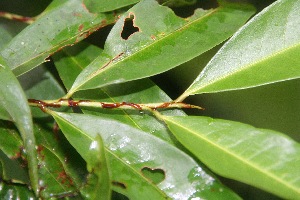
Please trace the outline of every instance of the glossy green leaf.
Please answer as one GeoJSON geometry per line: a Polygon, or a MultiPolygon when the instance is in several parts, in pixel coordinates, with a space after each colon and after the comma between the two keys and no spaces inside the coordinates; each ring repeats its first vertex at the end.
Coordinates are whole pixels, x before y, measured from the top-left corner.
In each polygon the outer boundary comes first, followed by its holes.
{"type": "Polygon", "coordinates": [[[96,136],[100,133],[106,147],[105,148],[111,168],[113,189],[124,194],[131,199],[144,199],[150,196],[153,199],[164,199],[168,196],[174,199],[186,199],[195,197],[212,198],[220,198],[225,196],[230,199],[238,199],[238,196],[226,189],[220,186],[214,178],[204,172],[203,169],[196,165],[192,159],[186,156],[183,152],[169,144],[147,133],[122,123],[101,117],[85,114],[71,114],[55,112],[51,111],[51,113],[70,142],[84,157],[88,151],[96,136]],[[156,169],[161,169],[164,173],[165,179],[156,185],[151,180],[146,178],[141,171],[145,168],[156,169]],[[215,192],[207,192],[212,190],[215,192]]]}
{"type": "Polygon", "coordinates": [[[88,12],[80,0],[57,0],[50,5],[52,9],[48,9],[46,13],[41,15],[34,23],[27,27],[10,42],[7,47],[1,51],[1,54],[16,76],[24,73],[44,62],[46,62],[48,57],[65,46],[71,45],[85,38],[94,31],[111,23],[115,20],[113,13],[105,13],[93,14],[88,12]]]}
{"type": "MultiPolygon", "coordinates": [[[[85,99],[108,102],[127,102],[142,103],[165,102],[172,101],[169,97],[152,82],[147,79],[136,81],[110,86],[99,89],[79,92],[72,97],[75,99],[85,99]]],[[[53,57],[55,62],[56,67],[63,82],[68,91],[76,78],[85,67],[96,58],[98,53],[103,52],[100,48],[84,43],[80,43],[72,47],[66,48],[53,57]]],[[[104,110],[89,108],[82,108],[84,113],[103,116],[117,120],[143,130],[163,139],[170,143],[174,143],[174,139],[163,124],[158,121],[152,116],[143,114],[138,111],[104,110]]],[[[178,115],[183,115],[184,113],[177,110],[165,111],[169,114],[178,115]]]]}
{"type": "Polygon", "coordinates": [[[38,162],[39,165],[38,172],[40,176],[39,180],[40,196],[45,199],[54,198],[60,198],[70,196],[74,196],[81,197],[78,193],[79,188],[81,188],[85,179],[84,175],[87,173],[85,169],[85,163],[74,149],[66,140],[62,134],[58,129],[57,124],[54,124],[53,118],[50,120],[40,120],[34,123],[34,129],[37,140],[38,162]]]}
{"type": "Polygon", "coordinates": [[[12,120],[9,114],[5,108],[1,105],[0,106],[0,119],[6,120],[10,120],[11,121],[12,120]]]}
{"type": "MultiPolygon", "coordinates": [[[[0,36],[1,34],[0,41],[0,45],[1,49],[5,49],[4,48],[10,41],[13,37],[15,35],[26,25],[19,22],[13,22],[1,19],[0,20],[0,36]]],[[[7,110],[0,105],[0,119],[8,120],[12,120],[10,117],[9,113],[6,111],[7,110]]]]}
{"type": "MultiPolygon", "coordinates": [[[[108,86],[103,88],[78,92],[74,95],[74,99],[86,99],[98,101],[113,102],[133,102],[137,103],[164,102],[168,102],[172,100],[158,87],[148,79],[141,79],[143,80],[134,81],[126,83],[108,86]]],[[[84,114],[91,114],[108,119],[116,120],[136,128],[162,139],[170,144],[179,144],[173,136],[168,130],[165,125],[149,114],[141,113],[136,110],[131,111],[127,110],[107,110],[91,108],[81,108],[84,114]]],[[[72,83],[83,68],[87,66],[93,59],[92,53],[100,49],[93,46],[88,47],[78,44],[76,46],[64,49],[63,51],[54,56],[54,61],[61,78],[68,89],[69,83],[72,83]]],[[[189,164],[180,167],[177,172],[178,174],[183,170],[192,170],[196,168],[203,169],[201,179],[206,180],[210,179],[203,165],[191,160],[189,155],[182,154],[183,159],[190,160],[189,164]]],[[[126,166],[117,160],[115,160],[112,165],[111,169],[115,175],[115,178],[122,170],[125,174],[129,174],[133,177],[132,171],[126,166]]],[[[215,194],[214,187],[218,187],[221,190],[229,192],[229,190],[216,180],[211,189],[210,187],[200,193],[206,193],[206,195],[213,198],[215,194]]],[[[184,115],[184,112],[177,110],[169,110],[161,112],[170,115],[184,115]]],[[[200,178],[197,173],[194,173],[188,177],[196,180],[200,178]]],[[[162,178],[162,174],[158,172],[157,176],[154,176],[154,180],[162,178]]],[[[130,191],[129,197],[130,196],[134,195],[135,191],[130,191]]],[[[148,176],[144,172],[147,168],[141,172],[143,172],[144,176],[148,176]]],[[[182,182],[179,184],[190,184],[187,182],[182,182]]],[[[114,188],[119,185],[116,183],[114,188]]],[[[137,183],[133,182],[133,186],[137,183]]],[[[131,187],[130,183],[127,187],[131,187]]]]}
{"type": "Polygon", "coordinates": [[[4,62],[0,56],[0,79],[2,82],[0,85],[0,105],[6,109],[9,114],[11,118],[15,123],[21,135],[23,140],[24,148],[26,151],[28,163],[29,171],[30,178],[32,186],[36,194],[38,191],[38,183],[36,150],[35,147],[35,138],[33,132],[33,128],[31,115],[29,105],[28,107],[27,99],[18,81],[14,75],[8,67],[4,63],[4,62]]]}
{"type": "Polygon", "coordinates": [[[177,139],[213,171],[225,177],[237,180],[257,187],[287,199],[297,199],[300,195],[300,145],[284,135],[274,131],[255,128],[249,125],[236,122],[210,118],[206,117],[175,117],[161,116],[177,139]]]}
{"type": "Polygon", "coordinates": [[[6,138],[0,140],[0,148],[7,156],[11,158],[16,157],[20,154],[21,147],[23,146],[22,138],[20,136],[17,131],[15,131],[13,124],[10,122],[0,120],[0,138],[6,138]]]}
{"type": "Polygon", "coordinates": [[[0,121],[0,161],[2,164],[2,170],[0,177],[4,180],[15,183],[20,183],[27,184],[29,183],[29,179],[28,175],[27,170],[24,166],[26,161],[23,155],[22,157],[22,153],[23,144],[22,139],[17,131],[11,122],[4,121],[0,121]]]}
{"type": "MultiPolygon", "coordinates": [[[[43,100],[54,99],[58,99],[65,95],[65,92],[61,85],[49,70],[47,70],[46,66],[42,65],[34,69],[29,72],[18,77],[18,79],[23,88],[28,99],[38,99],[43,100]]],[[[35,107],[31,107],[31,109],[33,117],[44,117],[49,116],[49,115],[45,113],[39,108],[35,107]]],[[[63,108],[59,110],[65,110],[67,109],[63,108]]]]}
{"type": "Polygon", "coordinates": [[[158,0],[159,3],[166,6],[172,7],[176,7],[187,6],[195,4],[198,1],[196,0],[158,0]]]}
{"type": "Polygon", "coordinates": [[[239,28],[253,13],[252,7],[242,4],[225,4],[215,9],[207,10],[198,9],[192,17],[184,19],[176,16],[172,10],[166,7],[159,5],[155,0],[147,0],[139,3],[132,8],[120,18],[111,31],[108,37],[104,48],[104,52],[79,75],[69,92],[68,96],[79,90],[90,89],[147,77],[153,75],[166,71],[197,56],[225,40],[239,28]],[[124,23],[126,27],[133,28],[135,32],[130,35],[126,35],[124,31],[124,23]],[[125,24],[126,19],[133,23],[125,24]]]}
{"type": "Polygon", "coordinates": [[[185,97],[192,94],[208,93],[247,88],[276,82],[286,80],[300,78],[300,62],[297,58],[300,53],[300,14],[300,1],[294,0],[278,0],[253,18],[228,41],[208,64],[189,88],[182,97],[185,97]]]}
{"type": "Polygon", "coordinates": [[[12,21],[0,18],[0,33],[1,37],[0,38],[0,45],[1,49],[5,49],[3,48],[10,42],[12,38],[16,35],[23,29],[27,26],[27,24],[16,21],[12,21]]]}
{"type": "Polygon", "coordinates": [[[7,200],[7,199],[11,200],[15,200],[28,199],[33,200],[37,199],[33,193],[25,186],[20,185],[16,184],[15,185],[9,184],[3,183],[5,182],[0,182],[0,199],[7,200]]]}
{"type": "Polygon", "coordinates": [[[117,0],[108,0],[110,1],[104,0],[96,0],[98,1],[92,0],[83,0],[83,3],[90,12],[97,13],[111,11],[127,6],[134,4],[140,1],[141,0],[121,0],[123,1],[117,0]]]}
{"type": "Polygon", "coordinates": [[[29,178],[27,172],[21,164],[25,165],[22,163],[18,160],[17,161],[17,157],[13,159],[9,158],[0,150],[0,160],[2,168],[0,175],[1,179],[9,182],[23,184],[28,184],[29,182],[29,178]]]}
{"type": "MultiPolygon", "coordinates": [[[[76,138],[81,142],[79,145],[75,146],[73,140],[69,138],[69,134],[73,135],[74,133],[78,136],[84,134],[78,130],[75,130],[71,127],[65,127],[63,122],[58,118],[54,116],[58,124],[64,133],[66,137],[73,146],[86,162],[87,164],[87,169],[89,173],[86,183],[82,184],[83,188],[81,188],[81,194],[87,199],[110,199],[111,194],[110,183],[110,179],[109,172],[106,161],[106,157],[102,140],[98,134],[97,137],[89,137],[88,143],[84,140],[80,138],[76,138]]],[[[67,177],[66,180],[72,180],[67,177]]]]}
{"type": "Polygon", "coordinates": [[[82,41],[82,42],[79,43],[71,47],[64,48],[61,52],[59,52],[53,56],[56,68],[63,83],[66,89],[69,90],[71,87],[76,78],[85,67],[93,61],[96,57],[100,55],[103,50],[100,48],[82,41]]]}
{"type": "Polygon", "coordinates": [[[104,144],[100,135],[96,135],[89,147],[88,152],[88,154],[85,150],[84,154],[88,156],[87,161],[87,166],[88,170],[90,173],[85,184],[85,188],[81,189],[81,194],[87,199],[103,200],[107,200],[111,199],[111,189],[110,176],[110,172],[107,161],[106,160],[107,158],[105,150],[104,144]]]}

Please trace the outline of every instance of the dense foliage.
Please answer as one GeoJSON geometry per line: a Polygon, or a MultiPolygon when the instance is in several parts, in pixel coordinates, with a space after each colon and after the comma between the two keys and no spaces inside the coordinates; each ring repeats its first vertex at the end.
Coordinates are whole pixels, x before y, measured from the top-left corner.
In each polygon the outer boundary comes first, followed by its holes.
{"type": "Polygon", "coordinates": [[[300,0],[280,0],[270,3],[221,0],[216,1],[162,0],[123,0],[54,0],[40,2],[36,5],[0,3],[0,43],[1,47],[0,56],[0,199],[7,199],[167,199],[278,199],[300,199],[300,179],[299,110],[300,96],[299,91],[300,63],[300,0]]]}

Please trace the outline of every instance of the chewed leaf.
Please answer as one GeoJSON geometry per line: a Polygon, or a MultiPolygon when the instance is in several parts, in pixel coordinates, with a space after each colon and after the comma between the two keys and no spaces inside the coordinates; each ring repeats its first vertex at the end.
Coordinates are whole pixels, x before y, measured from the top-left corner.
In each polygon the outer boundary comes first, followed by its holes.
{"type": "Polygon", "coordinates": [[[111,31],[108,37],[104,48],[104,52],[81,73],[77,78],[69,92],[68,97],[78,90],[90,89],[147,77],[160,73],[175,67],[193,58],[206,51],[225,40],[239,28],[253,13],[253,9],[247,5],[225,4],[215,9],[207,10],[198,9],[192,17],[183,19],[175,15],[171,9],[160,5],[155,0],[146,0],[139,3],[133,7],[125,14],[120,18],[111,31]],[[130,26],[134,31],[127,35],[123,32],[126,26],[130,26]]]}
{"type": "Polygon", "coordinates": [[[215,179],[208,174],[188,156],[180,150],[173,146],[147,133],[117,121],[87,114],[74,114],[62,113],[50,111],[58,123],[67,138],[77,151],[85,157],[95,137],[100,134],[105,145],[105,152],[111,167],[113,189],[128,196],[131,199],[148,199],[150,194],[152,199],[164,199],[168,198],[177,199],[189,199],[194,197],[212,199],[217,199],[225,196],[229,199],[239,199],[239,197],[225,188],[221,187],[215,179]],[[147,174],[147,169],[153,170],[161,174],[151,175],[147,174]]]}
{"type": "Polygon", "coordinates": [[[61,0],[52,2],[49,6],[50,8],[44,13],[32,24],[27,27],[11,41],[5,49],[0,53],[16,76],[20,75],[28,71],[42,63],[46,62],[46,58],[57,51],[66,46],[71,45],[83,39],[96,30],[111,23],[115,20],[113,13],[105,13],[93,14],[88,12],[80,0],[59,1],[61,0]]]}
{"type": "Polygon", "coordinates": [[[215,172],[226,177],[247,183],[287,199],[293,199],[300,196],[300,144],[282,134],[274,131],[255,128],[249,125],[236,122],[218,119],[214,119],[206,117],[176,117],[162,116],[162,118],[179,141],[204,163],[215,172]]]}
{"type": "Polygon", "coordinates": [[[222,48],[208,64],[194,82],[182,96],[179,100],[181,100],[188,96],[193,94],[208,93],[248,88],[272,83],[280,81],[298,78],[300,77],[300,61],[298,57],[300,54],[300,14],[300,1],[294,0],[278,0],[260,13],[251,20],[226,43],[222,48]]]}

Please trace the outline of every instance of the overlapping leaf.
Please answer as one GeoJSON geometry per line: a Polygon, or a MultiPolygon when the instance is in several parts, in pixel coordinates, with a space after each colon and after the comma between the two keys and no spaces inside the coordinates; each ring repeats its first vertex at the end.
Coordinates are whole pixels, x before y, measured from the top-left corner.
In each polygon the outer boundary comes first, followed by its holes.
{"type": "Polygon", "coordinates": [[[109,199],[111,193],[110,184],[111,186],[110,179],[109,170],[106,161],[106,157],[102,140],[99,135],[93,137],[91,136],[87,136],[86,134],[72,126],[65,124],[64,120],[58,117],[55,112],[51,112],[60,127],[68,140],[87,163],[87,169],[89,173],[88,177],[85,183],[82,183],[81,193],[85,198],[90,199],[109,199]]]}
{"type": "MultiPolygon", "coordinates": [[[[108,102],[126,102],[143,103],[166,102],[172,101],[167,95],[148,79],[118,85],[114,85],[90,91],[83,91],[74,95],[74,99],[85,99],[108,102]]],[[[80,43],[75,46],[65,49],[54,56],[55,65],[66,88],[69,90],[73,82],[83,69],[97,57],[102,51],[100,48],[84,43],[80,43]]],[[[163,139],[168,141],[170,143],[174,143],[171,136],[172,136],[167,130],[163,124],[162,124],[153,117],[148,115],[140,114],[139,111],[102,110],[90,108],[82,108],[83,112],[86,113],[103,116],[114,119],[141,129],[163,139]]],[[[179,115],[183,115],[184,113],[176,110],[174,111],[167,111],[168,114],[179,115]]]]}
{"type": "MultiPolygon", "coordinates": [[[[62,97],[65,93],[65,92],[60,83],[58,82],[50,71],[46,69],[46,65],[45,67],[44,64],[40,66],[27,73],[20,76],[18,78],[23,88],[28,99],[38,99],[42,100],[51,99],[58,99],[62,97]]],[[[31,107],[33,117],[43,117],[50,116],[39,109],[36,107],[31,107]]],[[[63,110],[67,110],[64,108],[60,109],[63,110]]]]}
{"type": "Polygon", "coordinates": [[[85,180],[84,175],[87,173],[85,169],[84,162],[78,154],[66,140],[58,129],[57,125],[51,120],[42,120],[34,123],[34,127],[35,135],[37,139],[37,143],[38,157],[39,167],[38,172],[40,176],[39,183],[40,192],[39,195],[43,198],[47,199],[53,197],[60,197],[75,196],[80,197],[78,193],[79,190],[82,186],[85,180]],[[78,163],[83,163],[83,165],[79,165],[78,163]]]}
{"type": "MultiPolygon", "coordinates": [[[[15,35],[24,27],[25,27],[23,24],[16,22],[13,23],[9,21],[4,21],[0,20],[0,36],[1,34],[0,41],[0,45],[1,49],[5,49],[4,48],[9,42],[13,37],[15,35]],[[8,26],[9,28],[9,29],[7,28],[8,26]]],[[[0,103],[0,119],[9,120],[11,120],[9,113],[7,112],[5,108],[4,109],[0,103]]]]}
{"type": "Polygon", "coordinates": [[[88,170],[90,173],[84,186],[81,190],[81,194],[87,199],[102,200],[106,200],[111,199],[111,180],[109,166],[107,162],[107,156],[105,150],[104,144],[100,135],[96,135],[89,147],[88,154],[85,149],[84,151],[80,151],[78,152],[86,154],[82,157],[86,158],[87,166],[88,170]]]}
{"type": "Polygon", "coordinates": [[[0,56],[0,79],[2,82],[0,85],[0,104],[7,112],[12,120],[16,125],[22,137],[25,150],[26,150],[30,177],[31,183],[35,193],[39,192],[38,191],[38,185],[37,164],[35,144],[35,138],[33,132],[33,128],[31,114],[29,106],[28,106],[26,97],[17,79],[10,70],[5,64],[0,56]]]}
{"type": "Polygon", "coordinates": [[[98,13],[102,12],[106,12],[115,10],[126,6],[134,4],[140,1],[141,0],[121,0],[123,1],[115,0],[109,0],[111,1],[104,0],[100,0],[96,1],[92,0],[83,0],[83,3],[87,8],[90,12],[98,13]]]}
{"type": "Polygon", "coordinates": [[[22,138],[21,138],[11,122],[0,121],[0,138],[6,138],[0,140],[0,161],[2,164],[1,178],[6,181],[8,181],[14,183],[20,183],[27,184],[29,183],[29,179],[28,174],[24,166],[22,167],[25,163],[24,156],[22,158],[22,151],[23,145],[22,138]]]}
{"type": "Polygon", "coordinates": [[[225,40],[239,28],[253,13],[253,8],[243,4],[239,5],[226,3],[215,9],[207,10],[198,9],[192,17],[184,19],[176,16],[169,8],[159,5],[155,0],[141,1],[120,18],[111,31],[108,37],[105,45],[104,52],[79,75],[69,92],[68,97],[78,90],[90,89],[112,84],[143,78],[163,72],[191,59],[204,52],[225,40]],[[123,31],[125,20],[131,20],[136,31],[127,37],[123,31]]]}
{"type": "Polygon", "coordinates": [[[7,47],[1,51],[1,53],[8,65],[11,68],[15,75],[19,75],[28,71],[46,61],[47,57],[64,47],[68,45],[71,45],[85,38],[94,31],[115,21],[113,13],[104,13],[95,14],[89,13],[80,0],[60,1],[53,1],[46,13],[42,14],[34,23],[27,27],[10,42],[7,47]]]}
{"type": "Polygon", "coordinates": [[[0,199],[10,199],[14,200],[21,199],[30,199],[32,200],[37,199],[33,193],[25,186],[19,185],[9,185],[2,182],[0,182],[0,199]]]}
{"type": "Polygon", "coordinates": [[[179,117],[161,116],[177,139],[193,153],[204,163],[214,171],[219,174],[226,177],[244,182],[255,186],[287,199],[298,199],[300,195],[300,145],[291,139],[277,132],[269,130],[258,129],[248,125],[236,122],[209,118],[205,117],[179,117]]]}
{"type": "Polygon", "coordinates": [[[100,134],[104,141],[109,162],[115,168],[112,168],[112,183],[117,191],[123,193],[132,199],[137,198],[141,199],[148,198],[150,194],[152,199],[164,199],[168,196],[174,199],[186,199],[195,197],[216,198],[225,198],[236,199],[238,197],[229,191],[221,189],[212,177],[206,174],[201,168],[194,164],[191,158],[185,156],[183,152],[161,140],[142,131],[116,121],[96,116],[85,114],[71,114],[55,112],[49,112],[54,116],[60,127],[72,145],[76,148],[78,152],[87,152],[90,146],[94,142],[93,138],[100,134]],[[152,183],[152,181],[146,178],[141,171],[145,168],[161,170],[165,177],[163,181],[157,184],[152,183]],[[203,192],[209,188],[215,191],[211,193],[203,192]],[[197,178],[202,176],[203,179],[197,178]]]}
{"type": "MultiPolygon", "coordinates": [[[[145,79],[127,83],[109,86],[99,89],[84,91],[82,91],[74,95],[74,99],[85,99],[110,102],[131,102],[140,103],[163,102],[168,102],[172,100],[151,81],[147,79],[145,79]]],[[[92,114],[107,119],[117,120],[121,122],[144,131],[168,142],[169,145],[178,143],[172,136],[164,125],[152,116],[135,110],[131,111],[126,110],[102,110],[90,108],[82,108],[84,113],[92,114]]],[[[71,85],[69,84],[74,81],[76,77],[93,59],[92,55],[96,56],[94,52],[99,52],[101,49],[85,44],[80,44],[66,49],[54,56],[55,63],[59,73],[68,90],[71,85]]],[[[114,177],[117,177],[122,180],[130,175],[132,182],[127,184],[128,188],[134,187],[141,178],[136,173],[131,170],[131,167],[116,159],[111,158],[111,170],[113,171],[114,177]]],[[[190,170],[199,169],[203,170],[200,177],[198,173],[189,174],[190,179],[205,181],[209,181],[213,179],[201,165],[190,159],[190,156],[181,153],[182,159],[189,160],[188,164],[182,165],[176,173],[180,173],[184,170],[190,170]]],[[[216,180],[212,187],[208,187],[207,189],[202,191],[202,193],[207,193],[207,195],[212,197],[217,194],[213,188],[216,187],[223,191],[230,193],[228,189],[223,186],[216,180]]],[[[183,111],[175,110],[170,110],[168,111],[163,111],[163,113],[171,115],[184,115],[183,111]]],[[[140,198],[134,189],[125,192],[128,196],[140,198]]],[[[114,190],[124,193],[121,187],[116,183],[115,184],[114,190]]],[[[178,184],[189,185],[187,178],[185,181],[175,182],[178,184]]],[[[201,185],[190,185],[190,190],[195,190],[201,185]]],[[[148,188],[147,190],[150,194],[152,188],[148,188]]]]}
{"type": "Polygon", "coordinates": [[[276,82],[286,80],[300,78],[300,60],[297,58],[300,53],[300,14],[300,2],[296,0],[278,0],[260,13],[251,20],[227,42],[209,63],[194,82],[182,96],[179,101],[189,95],[194,94],[217,92],[229,90],[242,89],[276,82]]]}

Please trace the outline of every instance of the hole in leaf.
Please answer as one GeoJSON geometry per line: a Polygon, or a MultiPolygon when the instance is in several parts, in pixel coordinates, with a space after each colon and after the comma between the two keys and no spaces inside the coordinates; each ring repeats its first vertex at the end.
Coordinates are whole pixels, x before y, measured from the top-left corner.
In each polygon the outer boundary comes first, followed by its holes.
{"type": "Polygon", "coordinates": [[[124,189],[126,189],[127,188],[125,184],[121,182],[113,181],[112,180],[112,184],[117,187],[124,189]]]}
{"type": "Polygon", "coordinates": [[[165,174],[164,170],[157,168],[156,170],[155,168],[144,167],[141,171],[145,177],[149,179],[155,184],[157,184],[161,182],[165,179],[165,174]]]}
{"type": "Polygon", "coordinates": [[[192,0],[178,1],[167,1],[163,0],[162,5],[170,7],[178,17],[185,18],[187,18],[193,15],[196,9],[201,8],[205,10],[211,9],[213,8],[217,8],[218,6],[217,0],[200,0],[202,1],[192,0]]]}
{"type": "Polygon", "coordinates": [[[122,29],[121,37],[126,40],[132,35],[136,32],[139,32],[139,28],[134,25],[134,20],[135,16],[132,14],[130,14],[130,16],[124,20],[123,31],[122,29]]]}

